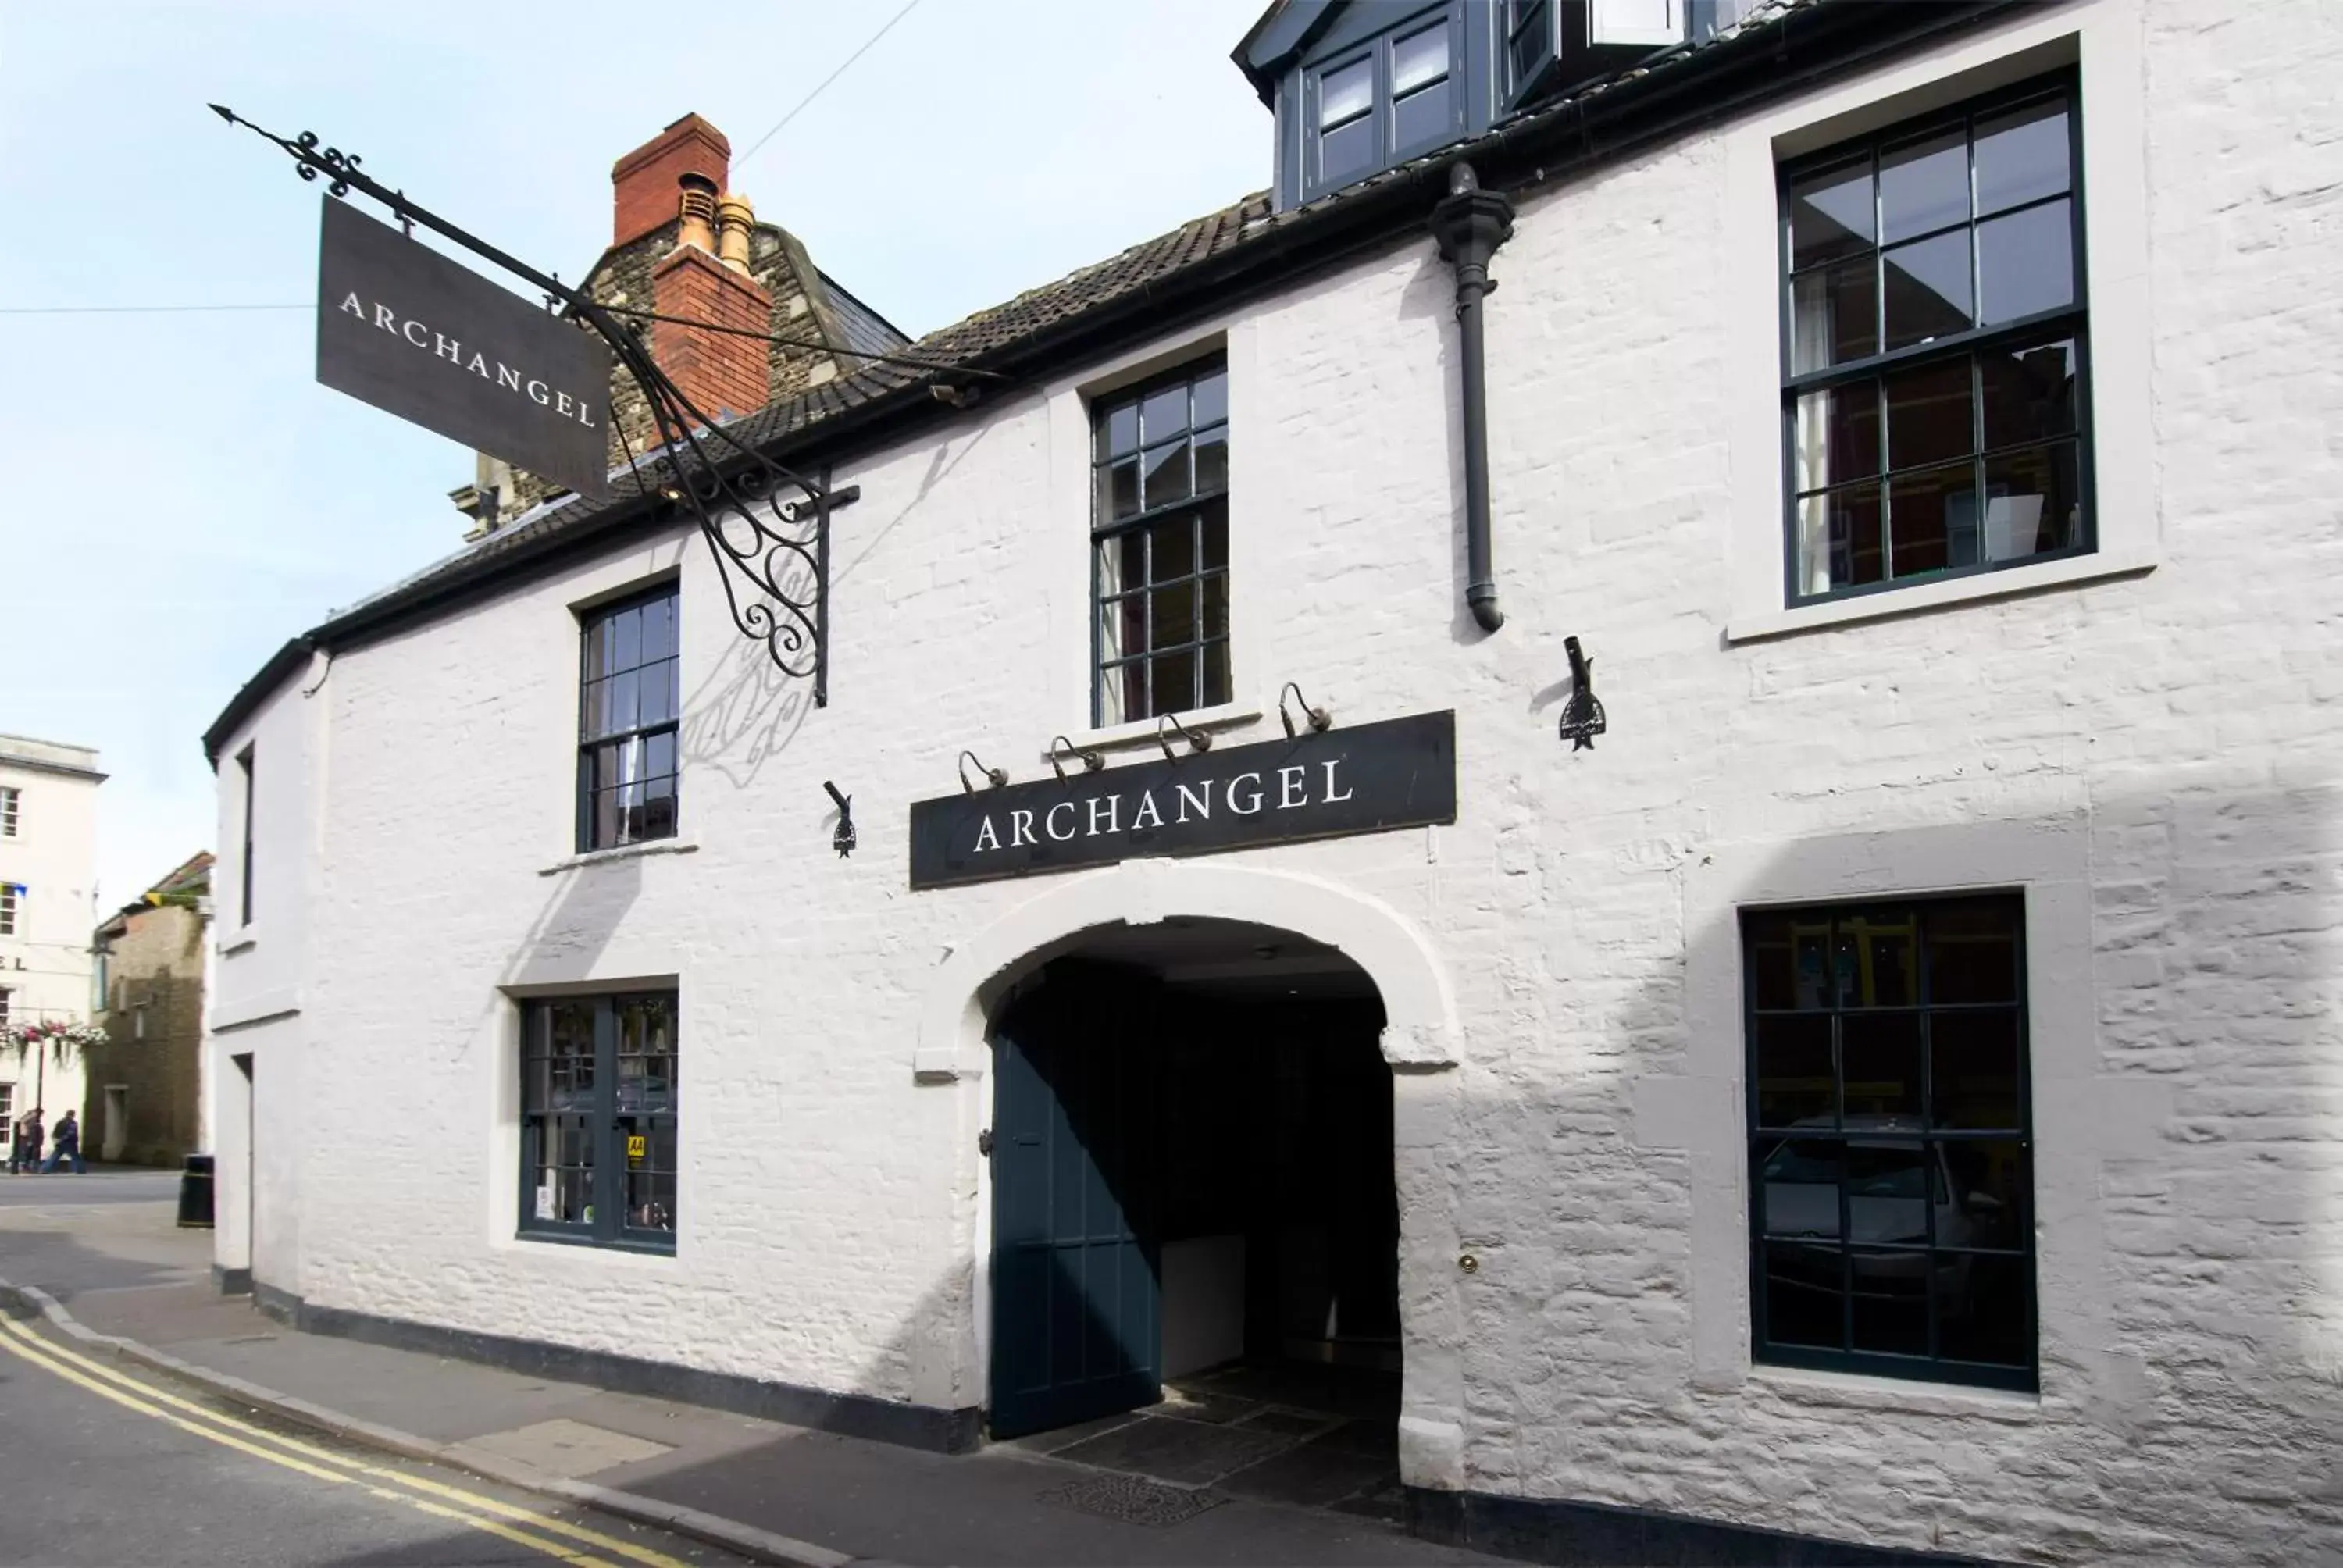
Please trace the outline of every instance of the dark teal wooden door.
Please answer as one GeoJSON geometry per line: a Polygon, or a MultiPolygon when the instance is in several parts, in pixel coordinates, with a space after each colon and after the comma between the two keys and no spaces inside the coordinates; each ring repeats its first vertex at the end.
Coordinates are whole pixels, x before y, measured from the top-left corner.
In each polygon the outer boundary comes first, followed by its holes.
{"type": "Polygon", "coordinates": [[[1042,1431],[1151,1403],[1160,1398],[1160,1251],[1150,1227],[1159,1118],[1151,1085],[1158,1068],[1156,994],[1150,977],[1060,962],[1037,991],[1013,1004],[995,1029],[991,1428],[996,1438],[1042,1431]]]}

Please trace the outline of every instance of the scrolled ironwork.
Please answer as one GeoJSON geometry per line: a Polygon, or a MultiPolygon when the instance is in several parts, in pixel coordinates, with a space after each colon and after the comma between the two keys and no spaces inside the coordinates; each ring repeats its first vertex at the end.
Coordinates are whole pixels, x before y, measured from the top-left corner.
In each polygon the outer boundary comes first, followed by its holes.
{"type": "Polygon", "coordinates": [[[640,462],[629,457],[629,467],[641,487],[688,509],[707,541],[736,627],[745,638],[764,644],[769,660],[788,677],[811,679],[816,706],[827,704],[827,615],[830,493],[827,485],[777,462],[697,407],[659,366],[635,329],[594,299],[431,213],[364,173],[360,156],[324,145],[314,131],[287,138],[245,119],[223,105],[208,106],[223,121],[247,128],[292,156],[304,181],[327,177],[331,195],[342,198],[355,189],[387,206],[409,232],[417,222],[534,286],[598,335],[644,394],[659,437],[664,475],[647,479],[640,462]]]}

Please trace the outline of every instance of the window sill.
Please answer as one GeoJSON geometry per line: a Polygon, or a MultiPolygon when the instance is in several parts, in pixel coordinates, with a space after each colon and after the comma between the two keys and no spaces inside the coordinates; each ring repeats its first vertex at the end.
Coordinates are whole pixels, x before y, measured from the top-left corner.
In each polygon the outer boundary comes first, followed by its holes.
{"type": "Polygon", "coordinates": [[[251,950],[257,945],[258,933],[256,928],[248,926],[240,930],[236,934],[221,941],[216,950],[221,957],[233,956],[251,950]]]}
{"type": "MultiPolygon", "coordinates": [[[[1120,750],[1157,744],[1161,717],[1072,732],[1065,737],[1076,749],[1120,750]]],[[[1184,728],[1194,732],[1218,732],[1258,722],[1264,710],[1257,702],[1232,702],[1172,715],[1184,728]]],[[[1178,745],[1178,736],[1167,729],[1164,734],[1178,745]]],[[[1051,751],[1046,744],[1041,753],[1046,762],[1051,751]]]]}
{"type": "Polygon", "coordinates": [[[582,868],[657,855],[695,853],[700,848],[696,842],[675,839],[662,839],[576,854],[540,869],[538,875],[550,876],[582,868]]]}
{"type": "Polygon", "coordinates": [[[671,1241],[665,1244],[643,1241],[602,1239],[598,1237],[524,1229],[516,1231],[512,1241],[517,1244],[546,1244],[576,1251],[671,1261],[676,1257],[676,1248],[671,1241]]]}
{"type": "Polygon", "coordinates": [[[1912,1414],[1985,1418],[2016,1424],[2029,1423],[2040,1414],[2040,1395],[2035,1392],[1908,1381],[1896,1378],[1762,1364],[1750,1367],[1747,1383],[1791,1402],[1820,1407],[1868,1411],[1891,1411],[1912,1414]]]}
{"type": "Polygon", "coordinates": [[[2156,568],[2159,560],[2153,551],[2104,551],[2044,564],[1982,573],[1795,608],[1735,617],[1726,626],[1724,638],[1728,644],[1764,639],[1838,626],[1887,618],[1970,602],[2142,574],[2156,568]]]}

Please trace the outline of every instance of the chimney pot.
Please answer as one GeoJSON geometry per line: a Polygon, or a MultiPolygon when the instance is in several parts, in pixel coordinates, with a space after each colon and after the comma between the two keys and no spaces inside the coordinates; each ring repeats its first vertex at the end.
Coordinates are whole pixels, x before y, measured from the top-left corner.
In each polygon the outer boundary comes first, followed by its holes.
{"type": "Polygon", "coordinates": [[[714,222],[717,215],[716,186],[703,176],[687,173],[679,177],[680,222],[678,247],[689,246],[714,255],[717,249],[714,222]]]}
{"type": "Polygon", "coordinates": [[[747,197],[728,192],[718,202],[716,207],[719,225],[717,253],[724,266],[745,275],[749,271],[751,230],[754,223],[753,208],[747,197]]]}

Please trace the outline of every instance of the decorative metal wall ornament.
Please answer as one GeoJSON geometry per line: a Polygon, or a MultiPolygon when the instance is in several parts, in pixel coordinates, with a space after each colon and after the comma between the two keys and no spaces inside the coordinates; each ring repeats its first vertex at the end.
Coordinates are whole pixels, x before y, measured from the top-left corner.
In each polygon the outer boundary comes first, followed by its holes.
{"type": "Polygon", "coordinates": [[[1005,769],[986,767],[970,750],[963,749],[956,765],[964,793],[973,795],[976,790],[968,775],[966,764],[974,763],[990,789],[1001,789],[1009,783],[1009,776],[1005,769]]]}
{"type": "Polygon", "coordinates": [[[1565,637],[1564,647],[1572,673],[1573,691],[1564,707],[1559,725],[1559,737],[1573,741],[1573,750],[1593,749],[1593,738],[1606,731],[1606,719],[1603,705],[1594,693],[1591,682],[1591,660],[1583,652],[1577,637],[1565,637]]]}
{"type": "Polygon", "coordinates": [[[1164,730],[1166,725],[1189,745],[1192,754],[1209,751],[1213,739],[1208,732],[1192,731],[1182,724],[1175,714],[1167,713],[1160,716],[1156,737],[1167,760],[1178,761],[1164,730]]]}
{"type": "Polygon", "coordinates": [[[1331,714],[1327,709],[1311,706],[1296,682],[1289,681],[1279,694],[1278,705],[1280,716],[1287,737],[1293,739],[1297,734],[1295,724],[1286,707],[1285,693],[1291,692],[1305,715],[1308,728],[1312,732],[1322,733],[1332,727],[1331,714]]]}
{"type": "MultiPolygon", "coordinates": [[[[417,223],[528,283],[604,340],[645,395],[659,436],[666,472],[645,473],[629,453],[629,469],[641,490],[689,508],[709,548],[736,626],[745,637],[764,643],[769,661],[789,677],[811,679],[816,706],[826,706],[830,512],[859,493],[794,471],[739,438],[694,405],[659,367],[636,328],[589,297],[480,239],[364,173],[360,156],[323,145],[312,131],[287,139],[213,103],[211,109],[227,124],[245,126],[292,157],[304,182],[326,177],[331,196],[346,199],[354,190],[387,206],[409,235],[417,223]]],[[[832,351],[968,377],[990,373],[830,347],[832,351]]]]}
{"type": "Polygon", "coordinates": [[[857,846],[858,840],[856,829],[851,818],[851,798],[841,793],[832,781],[825,780],[822,787],[838,807],[840,819],[832,836],[833,847],[840,859],[849,857],[857,846]]]}
{"type": "Polygon", "coordinates": [[[1094,749],[1077,748],[1063,733],[1052,738],[1050,749],[1050,760],[1056,777],[1061,780],[1066,775],[1061,759],[1061,754],[1071,755],[1080,759],[1085,772],[1097,772],[1104,769],[1105,762],[1102,752],[1094,749]]]}

